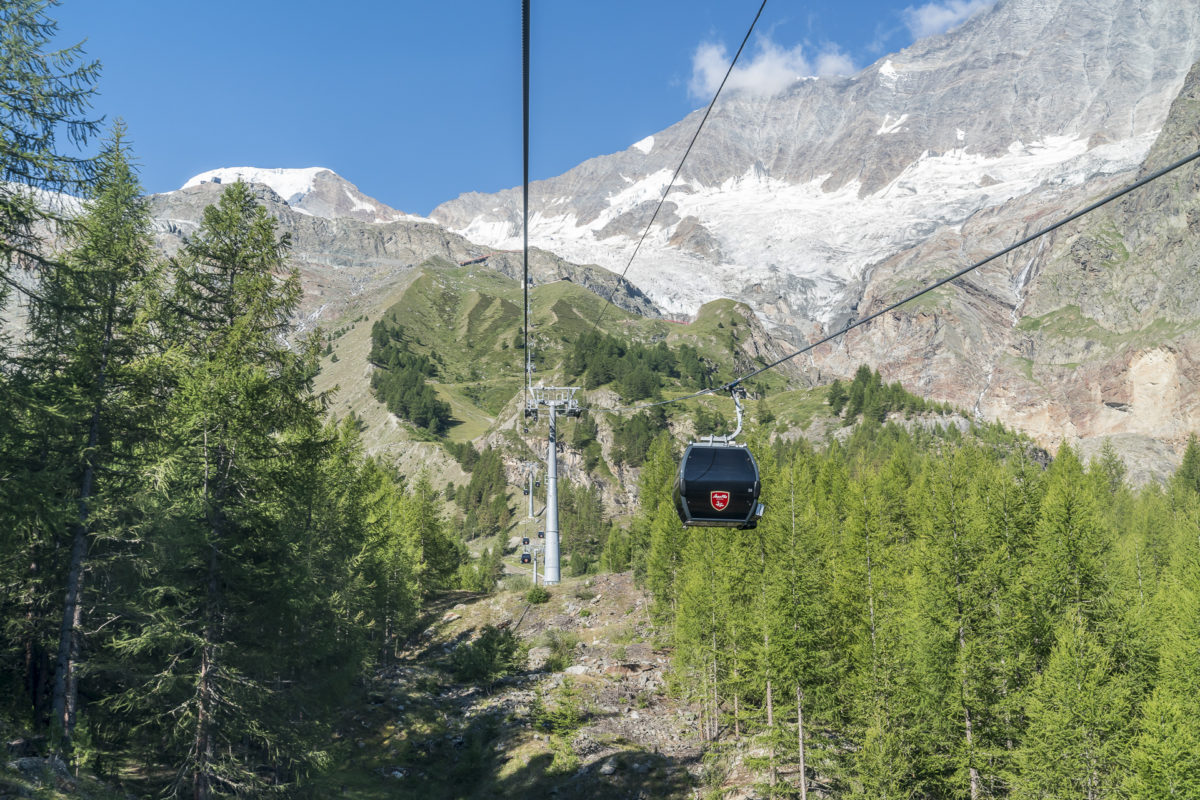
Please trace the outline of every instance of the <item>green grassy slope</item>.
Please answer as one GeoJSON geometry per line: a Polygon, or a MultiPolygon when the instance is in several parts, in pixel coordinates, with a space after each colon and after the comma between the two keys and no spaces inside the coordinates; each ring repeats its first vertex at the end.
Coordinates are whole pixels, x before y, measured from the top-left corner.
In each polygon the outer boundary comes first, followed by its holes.
{"type": "MultiPolygon", "coordinates": [[[[513,412],[522,384],[524,357],[521,341],[523,295],[520,283],[479,265],[460,267],[449,262],[430,260],[417,270],[403,290],[383,298],[332,345],[339,361],[327,363],[343,389],[336,405],[346,413],[352,411],[391,440],[404,440],[399,431],[406,425],[391,418],[368,390],[371,367],[367,362],[371,326],[377,318],[402,328],[411,353],[429,356],[438,367],[433,383],[440,397],[452,405],[454,421],[446,436],[453,441],[479,440],[513,412]]],[[[576,339],[593,330],[597,317],[604,313],[597,330],[626,342],[636,341],[648,346],[664,340],[673,349],[684,343],[696,347],[704,360],[715,366],[714,378],[723,381],[734,377],[733,364],[751,364],[743,349],[750,337],[760,333],[748,307],[723,299],[706,305],[691,325],[640,317],[605,303],[604,298],[566,280],[530,288],[531,338],[536,382],[554,385],[579,381],[579,376],[566,374],[565,361],[576,339]]],[[[783,378],[771,372],[755,382],[751,390],[780,390],[786,385],[783,378]]],[[[663,385],[663,398],[691,393],[699,388],[676,379],[663,385]]],[[[409,433],[407,439],[427,438],[409,433]]]]}

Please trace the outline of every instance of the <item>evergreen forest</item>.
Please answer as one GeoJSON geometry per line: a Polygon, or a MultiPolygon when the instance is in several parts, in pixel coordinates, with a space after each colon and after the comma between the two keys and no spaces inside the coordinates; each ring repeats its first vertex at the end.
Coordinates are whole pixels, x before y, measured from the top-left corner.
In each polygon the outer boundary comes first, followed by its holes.
{"type": "Polygon", "coordinates": [[[610,536],[602,562],[610,569],[633,569],[654,595],[653,615],[662,644],[672,651],[674,692],[703,708],[698,726],[715,749],[752,745],[766,796],[796,796],[799,786],[778,776],[802,772],[808,788],[835,798],[1200,798],[1200,723],[1195,699],[1200,688],[1200,444],[1192,437],[1181,468],[1168,485],[1129,490],[1123,465],[1109,449],[1087,466],[1065,445],[1050,463],[1030,444],[994,426],[962,434],[954,427],[913,434],[894,424],[866,423],[842,445],[757,444],[767,513],[755,530],[681,529],[669,496],[676,448],[665,434],[656,439],[641,476],[640,510],[627,534],[610,536]]]}
{"type": "Polygon", "coordinates": [[[369,359],[376,368],[372,375],[372,387],[390,412],[433,434],[438,434],[444,431],[451,419],[450,405],[439,399],[426,379],[435,375],[435,366],[427,356],[411,354],[405,345],[403,326],[390,326],[382,319],[372,326],[372,346],[369,359]]]}
{"type": "Polygon", "coordinates": [[[388,466],[365,456],[356,425],[327,419],[325,398],[312,389],[319,358],[319,337],[290,339],[300,281],[287,262],[288,242],[242,182],[230,185],[179,254],[165,261],[153,248],[149,215],[122,124],[106,128],[86,115],[99,70],[75,49],[47,51],[55,30],[47,2],[21,0],[0,5],[0,126],[0,301],[7,313],[0,345],[0,718],[6,741],[27,730],[39,754],[58,753],[106,778],[135,769],[135,792],[193,797],[256,796],[299,788],[328,763],[331,713],[370,663],[386,662],[430,595],[449,584],[463,560],[463,549],[440,520],[440,496],[427,482],[400,480],[388,466]],[[50,208],[36,190],[62,191],[85,198],[78,216],[50,208]],[[62,140],[101,140],[95,159],[63,155],[62,140]]]}

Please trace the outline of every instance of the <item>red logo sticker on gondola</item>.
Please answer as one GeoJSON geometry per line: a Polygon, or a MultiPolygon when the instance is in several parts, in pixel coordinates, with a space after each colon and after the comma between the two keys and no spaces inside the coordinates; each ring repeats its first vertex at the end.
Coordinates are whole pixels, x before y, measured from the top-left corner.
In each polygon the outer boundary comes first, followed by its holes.
{"type": "Polygon", "coordinates": [[[723,511],[729,504],[731,494],[727,491],[712,491],[710,494],[710,502],[713,508],[718,511],[723,511]]]}

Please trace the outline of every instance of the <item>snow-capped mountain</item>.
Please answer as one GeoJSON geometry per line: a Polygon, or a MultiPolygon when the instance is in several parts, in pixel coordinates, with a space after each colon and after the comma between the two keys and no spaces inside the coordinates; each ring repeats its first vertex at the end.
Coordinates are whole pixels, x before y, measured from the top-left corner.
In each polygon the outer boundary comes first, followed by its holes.
{"type": "MultiPolygon", "coordinates": [[[[1200,3],[1175,0],[1002,0],[949,33],[919,41],[848,78],[798,80],[774,97],[732,92],[721,98],[627,277],[662,306],[678,313],[720,295],[745,300],[782,336],[801,345],[983,258],[1115,189],[1200,147],[1200,3]]],[[[1195,281],[1200,233],[1200,167],[1194,165],[796,361],[814,383],[847,376],[864,362],[923,394],[1023,430],[1050,447],[1066,440],[1093,454],[1107,440],[1129,459],[1131,474],[1142,480],[1175,464],[1188,431],[1200,430],[1200,290],[1195,281]]],[[[531,187],[530,241],[569,259],[622,270],[699,121],[699,110],[672,127],[531,187]]],[[[435,209],[431,218],[479,243],[510,247],[520,234],[520,190],[464,195],[435,209]]]]}
{"type": "MultiPolygon", "coordinates": [[[[379,300],[408,279],[416,268],[431,258],[444,263],[477,264],[515,278],[523,273],[520,253],[499,252],[474,244],[429,220],[405,215],[394,221],[364,219],[340,212],[315,213],[314,194],[322,184],[351,186],[328,170],[316,172],[311,186],[307,181],[308,170],[283,170],[255,171],[244,168],[229,170],[228,181],[240,176],[289,240],[288,263],[299,271],[304,292],[300,303],[301,327],[334,324],[348,309],[379,300]],[[284,192],[290,190],[291,204],[285,199],[284,192]],[[301,202],[309,205],[307,210],[295,206],[301,202]]],[[[218,171],[212,181],[213,172],[203,173],[182,189],[150,197],[151,215],[159,249],[167,255],[177,255],[185,241],[199,229],[206,208],[218,202],[227,184],[227,177],[218,171]]],[[[638,289],[604,270],[569,263],[549,253],[534,249],[530,259],[530,278],[536,285],[566,279],[604,296],[612,295],[614,304],[643,315],[659,317],[660,311],[638,289]]]]}
{"type": "Polygon", "coordinates": [[[281,168],[269,169],[250,167],[227,167],[203,172],[189,179],[181,188],[186,189],[206,183],[230,183],[239,180],[268,186],[297,212],[330,219],[342,217],[356,219],[367,222],[389,222],[406,219],[420,219],[392,208],[362,193],[356,186],[327,168],[317,167],[294,169],[281,168]]]}
{"type": "MultiPolygon", "coordinates": [[[[745,300],[780,337],[798,344],[905,297],[916,288],[956,271],[1200,146],[1200,3],[1175,0],[1002,0],[949,34],[925,39],[845,79],[802,79],[772,98],[734,91],[722,97],[628,276],[637,289],[586,263],[621,271],[699,121],[699,112],[619,153],[593,158],[561,176],[533,184],[531,230],[537,282],[566,278],[596,287],[621,286],[626,307],[656,313],[640,289],[674,317],[718,296],[745,300]]],[[[1161,474],[1175,462],[1188,432],[1200,429],[1200,250],[1200,166],[1194,165],[791,363],[814,383],[847,376],[862,362],[932,399],[943,400],[1029,433],[1048,446],[1067,440],[1089,453],[1113,441],[1139,479],[1161,474]]],[[[249,180],[293,240],[293,259],[306,283],[306,307],[314,322],[338,317],[357,297],[378,295],[430,256],[518,274],[520,219],[520,191],[463,195],[421,222],[372,201],[330,171],[231,169],[203,172],[182,190],[155,197],[154,212],[163,250],[174,252],[221,190],[212,180],[249,180]]]]}
{"type": "MultiPolygon", "coordinates": [[[[1191,64],[1200,56],[1200,3],[1171,0],[1003,0],[949,34],[924,39],[846,79],[801,79],[773,98],[732,91],[718,103],[628,277],[666,308],[686,312],[717,296],[747,299],[770,321],[798,330],[809,319],[825,324],[853,311],[872,265],[945,229],[956,229],[982,209],[994,208],[1043,186],[1070,186],[1134,168],[1147,153],[1191,64]]],[[[700,111],[616,154],[595,158],[556,178],[536,183],[531,187],[531,241],[568,259],[622,270],[699,120],[700,111]]],[[[512,248],[520,235],[520,191],[516,189],[493,195],[467,194],[436,208],[431,217],[476,242],[512,248]]]]}

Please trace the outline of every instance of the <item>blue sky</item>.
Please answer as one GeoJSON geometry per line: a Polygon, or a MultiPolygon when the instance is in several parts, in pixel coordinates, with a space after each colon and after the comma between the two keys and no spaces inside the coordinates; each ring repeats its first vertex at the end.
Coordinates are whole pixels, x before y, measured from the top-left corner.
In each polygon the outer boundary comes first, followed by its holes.
{"type": "MultiPolygon", "coordinates": [[[[126,120],[147,192],[171,191],[202,170],[226,166],[330,167],[369,194],[401,210],[421,214],[465,191],[494,191],[519,184],[521,175],[520,0],[392,0],[64,0],[53,11],[63,44],[86,39],[86,53],[104,64],[95,112],[126,120]]],[[[619,151],[705,104],[759,6],[759,0],[532,0],[531,169],[533,179],[555,176],[592,156],[619,151]]],[[[794,73],[847,72],[961,21],[994,0],[935,0],[919,3],[885,0],[770,0],[743,61],[742,84],[770,88],[794,73]]]]}

